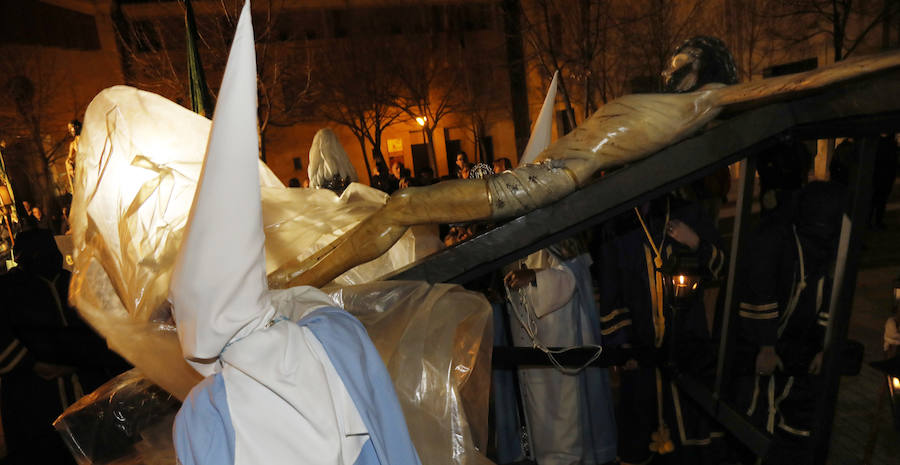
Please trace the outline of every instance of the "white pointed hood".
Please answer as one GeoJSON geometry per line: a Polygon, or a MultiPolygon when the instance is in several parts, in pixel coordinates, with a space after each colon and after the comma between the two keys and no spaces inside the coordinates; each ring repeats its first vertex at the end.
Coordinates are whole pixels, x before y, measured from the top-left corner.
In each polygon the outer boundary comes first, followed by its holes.
{"type": "Polygon", "coordinates": [[[188,359],[215,359],[233,338],[247,334],[269,318],[273,312],[267,293],[263,229],[258,171],[257,92],[256,59],[249,4],[247,0],[241,12],[216,105],[206,156],[172,280],[170,295],[183,354],[188,359]]]}
{"type": "Polygon", "coordinates": [[[523,166],[534,161],[539,154],[550,144],[552,133],[552,125],[554,110],[554,105],[557,91],[558,71],[554,74],[537,120],[534,126],[528,143],[519,161],[519,166],[523,166]]]}

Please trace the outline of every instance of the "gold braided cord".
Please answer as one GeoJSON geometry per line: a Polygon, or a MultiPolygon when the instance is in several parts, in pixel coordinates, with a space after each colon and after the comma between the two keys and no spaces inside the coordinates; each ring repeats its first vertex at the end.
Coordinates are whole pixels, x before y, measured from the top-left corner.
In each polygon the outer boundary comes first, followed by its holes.
{"type": "Polygon", "coordinates": [[[666,215],[663,230],[663,236],[658,247],[655,243],[638,208],[634,208],[637,217],[645,233],[653,253],[655,257],[651,259],[650,254],[650,250],[645,245],[645,257],[647,262],[648,274],[648,283],[650,286],[652,308],[651,311],[654,325],[655,341],[655,347],[661,347],[665,333],[664,294],[663,277],[659,269],[662,265],[661,250],[665,241],[666,233],[666,228],[669,222],[670,216],[670,206],[669,199],[667,199],[666,215]]]}

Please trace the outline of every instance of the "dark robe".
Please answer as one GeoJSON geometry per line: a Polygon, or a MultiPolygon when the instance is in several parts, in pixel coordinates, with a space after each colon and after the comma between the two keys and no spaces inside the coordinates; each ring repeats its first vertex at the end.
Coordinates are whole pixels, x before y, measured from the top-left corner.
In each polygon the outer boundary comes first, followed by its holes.
{"type": "Polygon", "coordinates": [[[829,301],[832,285],[830,252],[796,234],[792,224],[771,226],[758,233],[751,239],[746,269],[740,274],[742,287],[738,311],[740,328],[737,354],[734,365],[738,404],[757,426],[774,435],[774,443],[766,463],[779,464],[805,463],[809,438],[814,424],[816,399],[820,392],[821,376],[808,373],[810,363],[822,349],[829,318],[829,301]],[[774,346],[784,366],[770,376],[759,375],[755,370],[757,355],[761,346],[774,346]]]}
{"type": "Polygon", "coordinates": [[[89,393],[116,374],[127,369],[126,363],[107,348],[105,342],[84,323],[73,308],[67,305],[70,273],[60,268],[52,279],[17,268],[0,277],[0,297],[3,303],[0,312],[0,376],[2,380],[2,395],[0,405],[8,452],[5,464],[75,463],[60,437],[51,424],[62,411],[84,394],[89,393]],[[36,362],[72,367],[70,371],[48,380],[35,373],[36,362]]]}
{"type": "MultiPolygon", "coordinates": [[[[629,211],[605,225],[598,257],[600,311],[603,341],[606,346],[629,345],[636,349],[655,350],[656,340],[657,305],[654,301],[656,283],[652,246],[634,211],[629,211]]],[[[709,446],[715,444],[718,450],[721,433],[691,400],[679,393],[676,386],[650,363],[641,363],[638,369],[621,371],[620,404],[616,415],[619,423],[619,456],[624,462],[641,463],[649,458],[652,436],[660,427],[658,397],[663,400],[663,417],[676,448],[675,453],[664,455],[664,460],[687,463],[716,462],[709,446]]],[[[655,244],[663,244],[661,251],[664,260],[676,253],[695,256],[701,272],[708,278],[716,279],[724,272],[726,259],[721,249],[719,234],[699,203],[688,203],[671,196],[665,196],[652,202],[642,216],[655,244]],[[691,252],[668,236],[663,240],[667,209],[669,218],[680,220],[692,228],[701,239],[697,252],[691,252]]],[[[708,376],[715,364],[702,296],[702,283],[692,297],[680,303],[678,313],[673,315],[671,299],[664,299],[665,337],[677,346],[674,359],[680,369],[696,376],[708,376]],[[672,341],[672,335],[677,335],[677,341],[672,341]]],[[[659,349],[658,354],[661,358],[668,357],[669,349],[659,349]]]]}

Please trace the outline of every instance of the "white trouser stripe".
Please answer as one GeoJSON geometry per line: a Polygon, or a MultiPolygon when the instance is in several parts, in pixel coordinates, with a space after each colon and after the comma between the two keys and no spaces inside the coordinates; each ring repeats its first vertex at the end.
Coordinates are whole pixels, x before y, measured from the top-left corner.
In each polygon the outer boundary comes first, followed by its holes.
{"type": "Polygon", "coordinates": [[[14,359],[0,369],[0,375],[5,374],[9,372],[17,366],[18,364],[27,353],[27,348],[22,347],[14,359]]]}

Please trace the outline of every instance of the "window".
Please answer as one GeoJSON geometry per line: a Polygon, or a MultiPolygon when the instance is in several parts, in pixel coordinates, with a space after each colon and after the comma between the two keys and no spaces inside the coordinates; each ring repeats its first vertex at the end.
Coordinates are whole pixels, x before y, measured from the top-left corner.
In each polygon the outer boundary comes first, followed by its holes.
{"type": "Polygon", "coordinates": [[[807,71],[817,68],[818,64],[817,58],[808,58],[810,59],[801,60],[789,63],[774,66],[767,68],[763,71],[763,76],[766,78],[779,76],[807,71]]]}
{"type": "Polygon", "coordinates": [[[0,43],[11,43],[29,45],[40,45],[79,50],[100,50],[100,43],[94,16],[41,2],[6,1],[0,1],[0,43]]]}
{"type": "Polygon", "coordinates": [[[347,37],[348,33],[348,12],[344,10],[331,10],[330,13],[331,18],[332,34],[333,38],[340,38],[347,37]]]}

